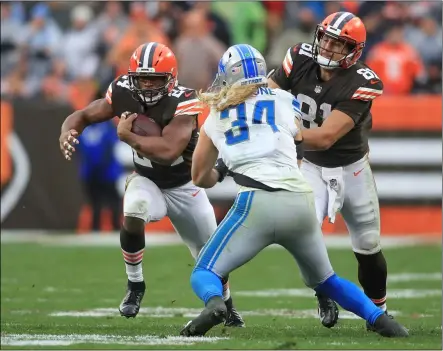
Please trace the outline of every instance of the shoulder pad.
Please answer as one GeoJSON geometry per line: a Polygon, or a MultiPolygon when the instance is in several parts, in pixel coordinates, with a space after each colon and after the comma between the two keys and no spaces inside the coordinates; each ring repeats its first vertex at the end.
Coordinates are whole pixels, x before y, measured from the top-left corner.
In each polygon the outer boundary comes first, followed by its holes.
{"type": "Polygon", "coordinates": [[[120,91],[126,91],[126,90],[130,91],[129,80],[127,75],[121,75],[116,78],[109,86],[106,93],[105,98],[106,99],[108,103],[112,105],[112,95],[119,92],[120,91]]]}
{"type": "Polygon", "coordinates": [[[173,98],[178,100],[176,110],[173,116],[184,115],[196,115],[202,113],[202,105],[197,97],[196,91],[179,85],[173,89],[173,90],[169,95],[169,97],[173,98]]]}
{"type": "Polygon", "coordinates": [[[285,57],[283,61],[283,68],[285,72],[286,76],[289,76],[293,69],[307,60],[312,58],[312,45],[307,43],[298,43],[288,49],[285,57]]]}
{"type": "Polygon", "coordinates": [[[373,71],[367,66],[361,63],[357,63],[355,66],[351,67],[353,77],[352,84],[350,84],[350,89],[351,99],[356,99],[366,101],[371,101],[378,97],[382,95],[383,91],[383,84],[381,80],[374,71],[373,71]]]}

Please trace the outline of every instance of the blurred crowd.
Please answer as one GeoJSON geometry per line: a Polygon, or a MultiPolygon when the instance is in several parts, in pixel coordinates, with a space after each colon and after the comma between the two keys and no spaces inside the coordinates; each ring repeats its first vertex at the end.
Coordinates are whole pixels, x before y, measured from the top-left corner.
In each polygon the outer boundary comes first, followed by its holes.
{"type": "Polygon", "coordinates": [[[407,2],[384,1],[288,2],[278,1],[234,2],[205,2],[187,1],[165,2],[156,1],[142,2],[23,2],[1,2],[1,95],[11,97],[38,97],[62,103],[68,102],[79,108],[101,95],[116,76],[127,71],[129,58],[136,47],[144,42],[158,41],[168,45],[175,51],[179,64],[179,80],[181,84],[196,89],[207,88],[213,80],[219,59],[226,48],[235,43],[249,43],[264,53],[270,70],[280,65],[287,48],[299,42],[312,42],[315,27],[326,15],[338,11],[350,11],[361,17],[366,26],[368,37],[362,59],[384,80],[385,94],[393,95],[441,93],[442,55],[442,3],[433,1],[407,2]]]}

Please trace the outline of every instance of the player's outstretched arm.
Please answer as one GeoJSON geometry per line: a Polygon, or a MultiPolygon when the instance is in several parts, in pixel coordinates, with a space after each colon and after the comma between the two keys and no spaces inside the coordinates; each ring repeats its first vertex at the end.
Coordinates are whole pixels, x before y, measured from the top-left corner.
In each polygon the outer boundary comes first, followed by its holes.
{"type": "Polygon", "coordinates": [[[333,110],[326,120],[324,122],[321,127],[309,129],[304,129],[303,134],[304,144],[306,150],[327,150],[338,140],[350,131],[354,126],[354,120],[346,114],[338,110],[333,110]]]}
{"type": "Polygon", "coordinates": [[[77,138],[88,125],[109,120],[113,117],[113,111],[111,105],[104,99],[99,99],[90,103],[88,106],[81,110],[77,110],[66,118],[61,128],[61,134],[59,139],[60,149],[63,155],[68,161],[71,160],[72,154],[75,150],[74,145],[79,143],[77,138]]]}
{"type": "Polygon", "coordinates": [[[165,165],[170,165],[173,163],[180,157],[190,141],[195,124],[196,115],[180,115],[173,118],[171,122],[164,128],[160,137],[153,136],[147,137],[137,135],[129,131],[123,133],[119,131],[119,138],[126,143],[143,156],[157,163],[165,165]]]}
{"type": "Polygon", "coordinates": [[[219,152],[211,140],[205,132],[205,128],[201,128],[198,142],[193,155],[191,172],[193,183],[197,186],[204,188],[211,188],[219,181],[220,175],[218,171],[213,168],[217,160],[219,152]]]}

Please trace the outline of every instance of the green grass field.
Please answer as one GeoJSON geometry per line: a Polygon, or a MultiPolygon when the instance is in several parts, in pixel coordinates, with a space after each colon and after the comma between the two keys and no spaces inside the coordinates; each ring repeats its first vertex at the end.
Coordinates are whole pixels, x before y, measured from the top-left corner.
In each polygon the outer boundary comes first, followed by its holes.
{"type": "MultiPolygon", "coordinates": [[[[267,249],[254,260],[231,275],[231,287],[236,305],[243,315],[247,325],[244,329],[216,327],[203,338],[179,338],[180,328],[202,308],[202,304],[194,295],[188,282],[193,262],[186,248],[180,245],[148,248],[145,253],[144,272],[148,288],[139,317],[132,319],[120,317],[117,308],[125,291],[126,277],[119,247],[74,247],[33,244],[1,243],[1,343],[3,349],[49,349],[53,348],[86,349],[327,349],[442,349],[441,270],[441,246],[419,246],[385,250],[390,274],[388,307],[404,325],[410,329],[410,339],[386,339],[365,330],[363,321],[341,311],[342,318],[337,326],[330,330],[322,327],[315,314],[316,301],[312,293],[304,288],[294,261],[283,249],[267,249]]],[[[337,273],[356,282],[356,263],[351,250],[329,249],[330,257],[337,273]]]]}

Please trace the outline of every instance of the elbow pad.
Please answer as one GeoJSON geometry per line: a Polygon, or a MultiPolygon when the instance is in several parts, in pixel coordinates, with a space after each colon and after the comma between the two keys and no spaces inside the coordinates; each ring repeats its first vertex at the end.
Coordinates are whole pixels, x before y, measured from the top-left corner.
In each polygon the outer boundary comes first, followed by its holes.
{"type": "Polygon", "coordinates": [[[295,141],[297,154],[297,159],[300,160],[304,158],[304,150],[303,139],[300,141],[295,141]]]}

